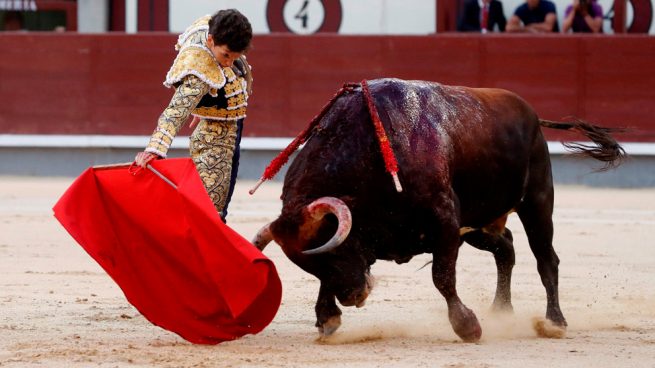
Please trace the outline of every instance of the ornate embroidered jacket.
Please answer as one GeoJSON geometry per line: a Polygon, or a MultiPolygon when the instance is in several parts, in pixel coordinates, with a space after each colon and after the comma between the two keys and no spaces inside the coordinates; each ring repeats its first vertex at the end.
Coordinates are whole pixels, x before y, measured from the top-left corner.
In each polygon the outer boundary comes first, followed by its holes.
{"type": "Polygon", "coordinates": [[[160,117],[155,131],[152,135],[146,151],[165,157],[174,137],[178,132],[182,125],[191,114],[210,121],[234,122],[246,117],[246,111],[248,95],[245,75],[250,72],[250,67],[245,62],[237,61],[234,68],[221,67],[207,46],[208,22],[212,16],[205,16],[195,21],[184,33],[179,36],[175,46],[178,54],[172,66],[166,75],[165,86],[176,88],[173,98],[160,117]]]}

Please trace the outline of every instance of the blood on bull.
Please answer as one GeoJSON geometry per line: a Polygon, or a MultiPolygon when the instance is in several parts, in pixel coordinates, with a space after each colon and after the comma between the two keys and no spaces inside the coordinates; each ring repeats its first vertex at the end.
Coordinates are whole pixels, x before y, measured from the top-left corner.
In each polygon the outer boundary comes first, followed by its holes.
{"type": "Polygon", "coordinates": [[[510,286],[514,257],[512,233],[505,226],[508,214],[516,211],[527,234],[529,245],[537,261],[537,268],[547,294],[546,319],[563,329],[568,325],[559,305],[558,290],[558,258],[553,248],[553,185],[550,158],[541,127],[575,131],[587,137],[594,145],[567,144],[573,151],[604,162],[608,168],[619,164],[626,153],[610,134],[614,130],[579,121],[556,122],[540,119],[528,103],[514,93],[505,90],[448,86],[432,82],[379,79],[356,85],[346,85],[283,154],[272,163],[262,179],[270,178],[293,150],[306,141],[305,145],[291,164],[284,180],[281,215],[261,229],[252,242],[261,249],[274,239],[291,261],[321,281],[315,308],[319,334],[331,335],[341,324],[339,303],[344,306],[362,306],[371,290],[370,267],[379,259],[405,263],[417,254],[432,253],[432,281],[447,303],[449,319],[456,334],[465,341],[478,341],[481,336],[481,329],[475,313],[464,305],[457,293],[455,271],[459,248],[463,242],[494,254],[499,279],[493,309],[512,310],[510,286]],[[390,181],[388,155],[380,151],[386,139],[389,143],[402,191],[390,181]],[[384,134],[382,138],[372,122],[377,114],[384,134]]]}

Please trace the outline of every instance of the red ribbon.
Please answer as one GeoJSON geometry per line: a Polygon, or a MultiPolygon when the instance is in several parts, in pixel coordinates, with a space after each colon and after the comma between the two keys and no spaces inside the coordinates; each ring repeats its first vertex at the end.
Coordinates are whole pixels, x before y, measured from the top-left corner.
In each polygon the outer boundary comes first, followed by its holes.
{"type": "Polygon", "coordinates": [[[278,173],[281,168],[288,160],[291,154],[293,154],[308,138],[311,132],[320,121],[334,103],[338,97],[347,92],[350,92],[356,84],[350,83],[345,83],[342,87],[321,110],[312,120],[304,130],[279,154],[270,162],[259,180],[253,188],[248,192],[252,195],[265,180],[270,180],[278,173]]]}
{"type": "MultiPolygon", "coordinates": [[[[252,195],[264,181],[272,179],[279,171],[289,158],[309,137],[312,131],[334,103],[338,97],[347,92],[350,92],[358,84],[354,83],[345,83],[342,87],[312,120],[304,130],[279,154],[269,163],[261,177],[255,185],[249,192],[252,195]]],[[[392,175],[397,192],[403,191],[397,175],[398,170],[396,159],[387,137],[372,99],[366,80],[362,80],[361,84],[363,93],[373,122],[385,165],[387,171],[392,175]]]]}
{"type": "Polygon", "coordinates": [[[397,174],[398,170],[397,162],[393,151],[381,122],[366,80],[362,80],[361,84],[363,93],[365,97],[367,106],[373,122],[385,165],[386,170],[392,175],[397,192],[401,192],[402,190],[397,174]]]}

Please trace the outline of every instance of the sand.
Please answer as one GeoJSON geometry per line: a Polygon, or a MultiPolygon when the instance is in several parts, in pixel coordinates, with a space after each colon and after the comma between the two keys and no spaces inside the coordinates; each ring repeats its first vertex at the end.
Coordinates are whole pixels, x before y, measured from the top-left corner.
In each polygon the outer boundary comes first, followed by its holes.
{"type": "MultiPolygon", "coordinates": [[[[457,338],[448,322],[445,302],[431,283],[430,267],[419,269],[431,258],[424,254],[403,265],[381,261],[371,268],[377,283],[364,308],[343,308],[342,326],[330,340],[318,342],[313,309],[319,282],[287,260],[277,245],[271,244],[264,252],[276,263],[284,288],[282,304],[273,322],[261,333],[213,346],[192,345],[178,336],[149,323],[126,300],[118,287],[53,218],[51,207],[71,182],[70,178],[0,177],[0,366],[5,367],[448,367],[655,367],[655,189],[625,190],[556,186],[555,247],[560,258],[560,302],[570,327],[562,339],[537,338],[532,319],[545,315],[545,294],[523,231],[515,214],[508,223],[514,233],[517,258],[512,286],[514,314],[497,316],[489,311],[495,288],[495,266],[491,255],[466,245],[461,248],[458,266],[458,290],[465,303],[477,313],[484,333],[479,343],[464,343],[457,338]]],[[[261,226],[279,214],[281,183],[267,183],[253,196],[246,195],[253,182],[242,181],[238,185],[228,224],[249,240],[261,226]]]]}

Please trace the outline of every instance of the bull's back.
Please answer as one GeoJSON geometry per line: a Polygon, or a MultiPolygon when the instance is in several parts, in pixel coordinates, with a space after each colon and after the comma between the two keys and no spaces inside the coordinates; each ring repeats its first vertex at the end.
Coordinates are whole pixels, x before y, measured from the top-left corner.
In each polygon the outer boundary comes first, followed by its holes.
{"type": "Polygon", "coordinates": [[[442,85],[435,83],[416,81],[382,80],[375,92],[377,104],[385,112],[380,114],[392,135],[393,146],[399,159],[399,169],[403,178],[418,191],[436,191],[453,189],[457,195],[462,209],[463,221],[473,225],[477,222],[484,222],[488,216],[494,216],[496,212],[507,210],[520,200],[528,169],[531,151],[534,145],[543,140],[536,115],[533,110],[523,99],[508,91],[500,89],[479,89],[442,85]]]}
{"type": "Polygon", "coordinates": [[[523,99],[508,91],[497,89],[465,89],[476,102],[480,113],[470,117],[462,116],[464,129],[455,129],[450,131],[453,141],[453,158],[452,163],[453,186],[458,196],[461,208],[463,225],[476,227],[485,224],[489,219],[507,212],[516,206],[524,194],[533,148],[537,145],[545,144],[535,112],[523,99]]]}

